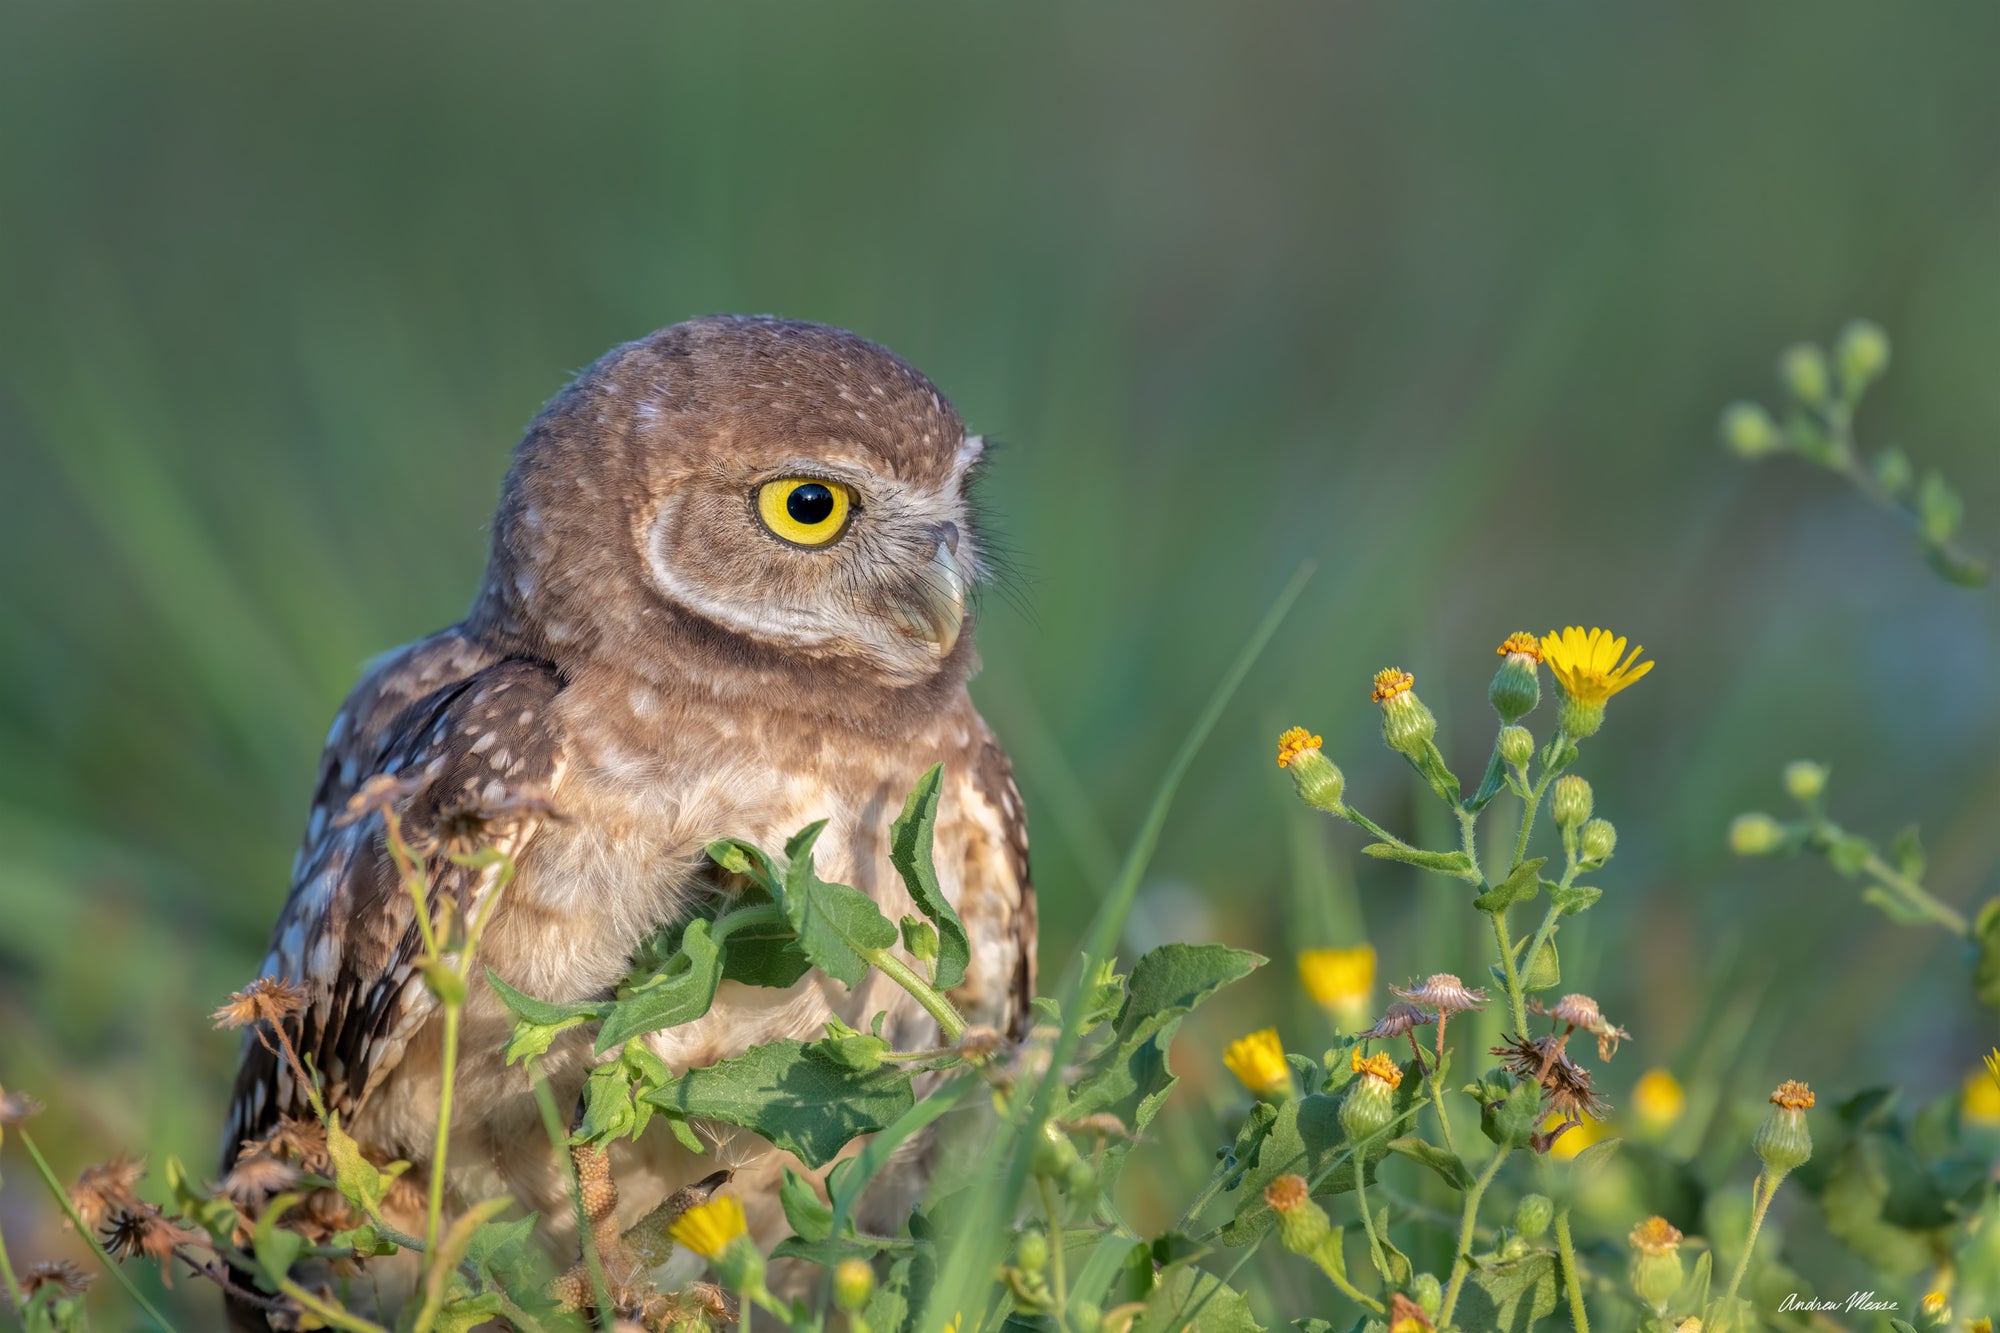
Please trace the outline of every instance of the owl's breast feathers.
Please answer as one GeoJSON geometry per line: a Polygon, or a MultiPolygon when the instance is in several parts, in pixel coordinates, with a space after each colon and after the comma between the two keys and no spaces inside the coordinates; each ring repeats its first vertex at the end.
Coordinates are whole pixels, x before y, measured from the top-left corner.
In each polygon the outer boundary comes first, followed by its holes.
{"type": "MultiPolygon", "coordinates": [[[[413,965],[421,946],[412,898],[389,853],[379,810],[356,817],[349,804],[366,786],[393,783],[405,838],[417,847],[444,847],[473,835],[516,856],[542,823],[536,804],[558,780],[563,753],[553,703],[562,684],[545,663],[500,657],[453,630],[414,644],[378,665],[349,696],[329,734],[308,827],[263,971],[306,988],[306,1006],[286,1027],[297,1054],[321,1075],[329,1107],[349,1120],[400,1059],[407,1041],[435,1005],[413,965]]],[[[247,1042],[236,1083],[224,1157],[233,1160],[240,1142],[263,1135],[283,1116],[309,1116],[309,1101],[281,1060],[254,1040],[247,1042]]],[[[468,910],[491,882],[493,870],[462,867],[441,855],[429,859],[428,903],[434,919],[447,897],[468,910]]]]}

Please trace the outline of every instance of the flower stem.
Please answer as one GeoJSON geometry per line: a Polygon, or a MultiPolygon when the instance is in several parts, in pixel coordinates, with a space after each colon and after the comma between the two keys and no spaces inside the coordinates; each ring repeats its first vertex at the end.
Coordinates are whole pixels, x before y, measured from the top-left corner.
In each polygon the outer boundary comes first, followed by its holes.
{"type": "Polygon", "coordinates": [[[1465,1197],[1458,1240],[1449,1282],[1438,1321],[1441,1326],[1449,1325],[1470,1266],[1470,1249],[1474,1239],[1480,1202],[1501,1165],[1511,1152],[1511,1147],[1500,1146],[1465,1197]]]}
{"type": "Polygon", "coordinates": [[[1760,1229],[1775,1191],[1782,1180],[1782,1175],[1767,1181],[1767,1171],[1760,1171],[1753,1185],[1753,1212],[1748,1236],[1723,1298],[1723,1307],[1726,1318],[1733,1314],[1735,1297],[1749,1265],[1760,1229]]]}
{"type": "Polygon", "coordinates": [[[1960,937],[1965,937],[1970,931],[1964,916],[1926,891],[1912,879],[1892,867],[1871,849],[1862,867],[1886,888],[1902,895],[1911,906],[1960,937]]]}
{"type": "Polygon", "coordinates": [[[886,950],[874,950],[864,954],[865,959],[904,988],[937,1022],[946,1040],[955,1043],[964,1035],[967,1024],[948,999],[899,959],[886,950]]]}
{"type": "Polygon", "coordinates": [[[1556,1213],[1555,1226],[1558,1249],[1564,1273],[1565,1284],[1575,1333],[1589,1333],[1589,1326],[1570,1228],[1570,1209],[1566,1206],[1556,1213]]]}
{"type": "Polygon", "coordinates": [[[107,1255],[96,1235],[83,1221],[26,1129],[17,1129],[18,1136],[45,1184],[77,1232],[87,1243],[95,1256],[131,1298],[159,1328],[168,1333],[176,1333],[174,1327],[158,1309],[142,1294],[120,1266],[107,1255]]]}
{"type": "Polygon", "coordinates": [[[278,1283],[278,1290],[330,1327],[347,1330],[351,1333],[389,1333],[382,1326],[355,1315],[336,1304],[325,1301],[315,1296],[293,1279],[285,1278],[278,1283]]]}
{"type": "Polygon", "coordinates": [[[1515,961],[1513,948],[1506,922],[1505,908],[1490,915],[1502,967],[1505,985],[1517,1032],[1525,1033],[1527,1028],[1524,995],[1515,961]]]}
{"type": "Polygon", "coordinates": [[[4,1280],[4,1284],[11,1308],[18,1311],[23,1308],[25,1301],[5,1246],[4,1234],[0,1234],[0,1280],[4,1280]]]}
{"type": "Polygon", "coordinates": [[[1371,1259],[1386,1287],[1392,1281],[1366,1196],[1366,1163],[1364,1154],[1357,1150],[1354,1160],[1354,1175],[1358,1205],[1370,1247],[1371,1259]]]}
{"type": "Polygon", "coordinates": [[[441,1086],[428,1201],[425,1238],[427,1251],[436,1251],[442,1227],[442,1209],[459,1040],[461,1004],[446,1000],[443,1021],[441,1067],[441,1086]]]}
{"type": "Polygon", "coordinates": [[[1038,1185],[1047,1219],[1052,1287],[1055,1303],[1054,1317],[1057,1327],[1067,1333],[1068,1327],[1067,1316],[1068,1298],[1062,1217],[1059,1200],[1052,1184],[1046,1177],[1038,1177],[1038,1185]]]}

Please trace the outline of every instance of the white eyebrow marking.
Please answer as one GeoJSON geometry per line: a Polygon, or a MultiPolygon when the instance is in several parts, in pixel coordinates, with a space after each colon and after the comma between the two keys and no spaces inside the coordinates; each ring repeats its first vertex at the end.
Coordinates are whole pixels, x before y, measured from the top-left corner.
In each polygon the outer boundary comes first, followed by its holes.
{"type": "Polygon", "coordinates": [[[956,452],[954,466],[956,470],[962,471],[978,460],[983,454],[985,443],[982,435],[967,435],[956,452]]]}

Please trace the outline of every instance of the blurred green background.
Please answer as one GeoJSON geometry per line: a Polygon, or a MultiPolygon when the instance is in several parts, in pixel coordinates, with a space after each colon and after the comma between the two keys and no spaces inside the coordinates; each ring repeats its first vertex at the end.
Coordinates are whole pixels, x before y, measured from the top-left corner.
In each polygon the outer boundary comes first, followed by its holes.
{"type": "MultiPolygon", "coordinates": [[[[1272,737],[1292,721],[1320,730],[1366,809],[1419,833],[1413,780],[1375,740],[1368,674],[1391,663],[1413,668],[1458,770],[1477,773],[1492,734],[1482,692],[1508,630],[1603,622],[1647,645],[1661,668],[1615,705],[1581,764],[1622,838],[1586,941],[1565,935],[1568,974],[1637,1035],[1607,1079],[1614,1103],[1648,1063],[1748,1096],[1792,1075],[1840,1093],[1883,1080],[1949,1092],[1993,1037],[1942,934],[1891,930],[1821,863],[1736,863],[1721,838],[1736,810],[1779,806],[1778,768],[1799,755],[1832,763],[1835,817],[1873,834],[1922,821],[1940,896],[1963,907],[1992,893],[2000,844],[2000,622],[1993,599],[1934,579],[1892,522],[1795,460],[1744,466],[1714,445],[1715,414],[1732,397],[1773,398],[1776,351],[1866,313],[1892,333],[1897,360],[1860,421],[1864,442],[1899,442],[1961,486],[1973,546],[2000,545],[2000,138],[1992,6],[1661,6],[979,5],[14,5],[0,22],[0,1043],[0,1079],[51,1104],[40,1131],[64,1172],[116,1146],[210,1163],[234,1044],[205,1015],[254,968],[283,891],[326,722],[365,658],[458,618],[484,562],[486,525],[511,445],[543,400],[610,345],[709,310],[775,312],[853,327],[920,365],[1004,451],[987,495],[1020,576],[984,606],[978,699],[1016,755],[1034,826],[1047,959],[1060,964],[1182,730],[1269,598],[1301,559],[1320,572],[1193,773],[1145,893],[1133,939],[1225,938],[1276,960],[1179,1048],[1191,1103],[1223,1106],[1214,1047],[1274,1015],[1298,1050],[1326,1038],[1294,996],[1292,951],[1365,928],[1388,979],[1484,962],[1461,892],[1355,856],[1353,829],[1298,825],[1272,737]]],[[[18,1259],[62,1248],[11,1149],[0,1216],[18,1259]]],[[[1847,1259],[1804,1236],[1807,1272],[1839,1288],[1847,1259]]]]}

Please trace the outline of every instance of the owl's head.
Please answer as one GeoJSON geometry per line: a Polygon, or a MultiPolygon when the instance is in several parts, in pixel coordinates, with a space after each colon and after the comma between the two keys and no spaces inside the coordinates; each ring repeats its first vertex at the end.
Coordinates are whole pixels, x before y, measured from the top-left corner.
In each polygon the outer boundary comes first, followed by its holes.
{"type": "Polygon", "coordinates": [[[835,328],[766,318],[711,317],[674,326],[609,353],[549,405],[518,449],[496,522],[493,559],[474,619],[523,638],[555,660],[614,655],[641,665],[650,650],[683,657],[691,649],[753,667],[804,661],[898,686],[963,675],[968,658],[966,595],[985,572],[968,491],[983,448],[928,379],[881,347],[835,328]]]}

